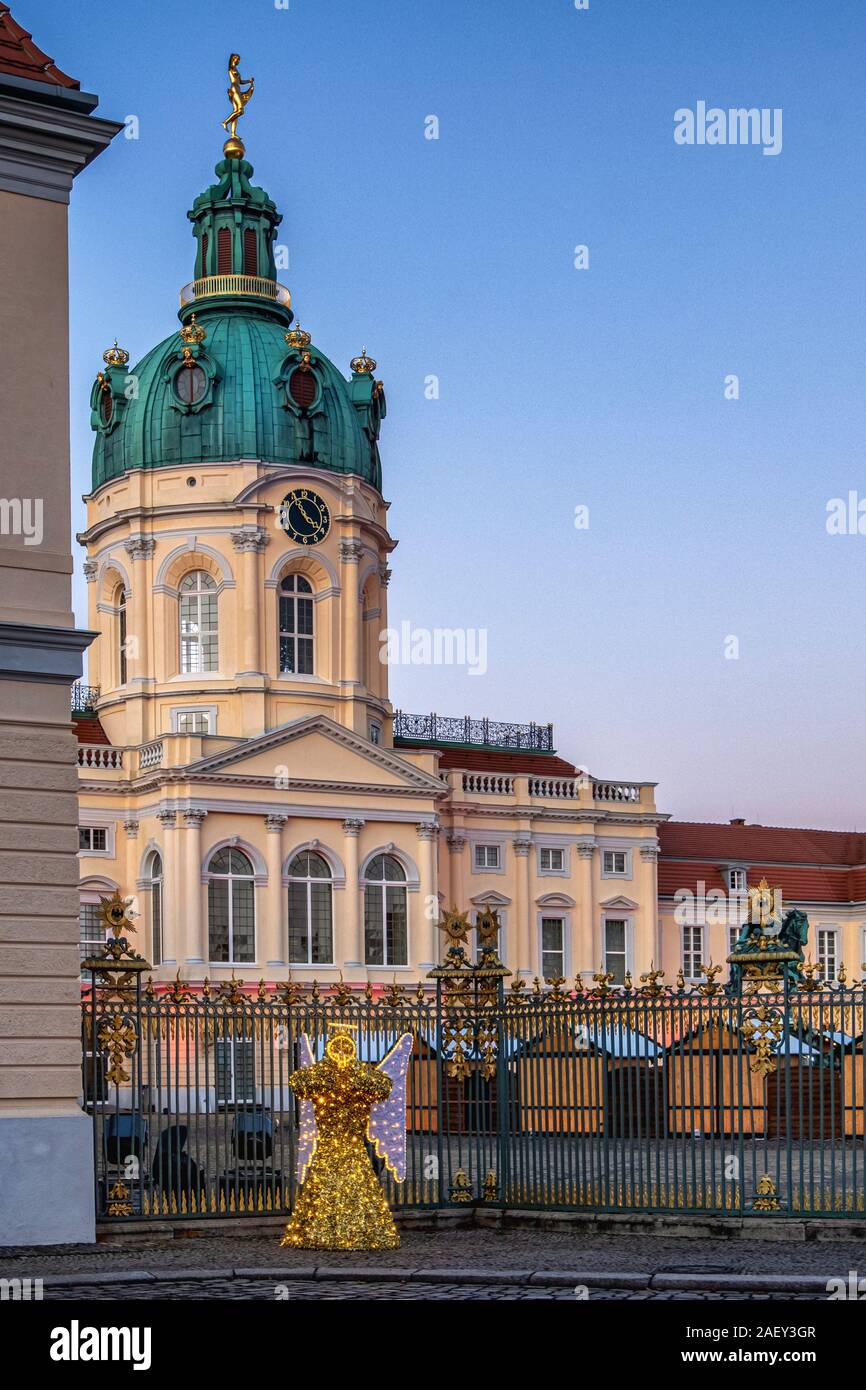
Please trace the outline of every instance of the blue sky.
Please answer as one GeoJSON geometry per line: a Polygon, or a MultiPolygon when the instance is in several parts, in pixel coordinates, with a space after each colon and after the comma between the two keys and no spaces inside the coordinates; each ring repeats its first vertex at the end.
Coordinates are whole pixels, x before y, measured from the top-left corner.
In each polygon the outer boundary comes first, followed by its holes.
{"type": "Polygon", "coordinates": [[[87,395],[103,349],[117,335],[135,359],[174,328],[178,287],[191,277],[193,242],[185,213],[220,156],[227,51],[236,47],[257,88],[241,129],[259,181],[282,208],[294,307],[319,346],[343,368],[364,343],[378,360],[390,403],[381,446],[394,535],[391,623],[487,630],[488,672],[406,666],[392,670],[392,699],[404,709],[555,722],[559,751],[604,776],[658,780],[660,807],[680,818],[865,828],[863,583],[866,535],[828,536],[827,500],[865,491],[863,269],[866,6],[859,0],[594,0],[580,13],[571,0],[452,0],[420,5],[398,0],[290,0],[286,11],[269,0],[153,0],[108,7],[93,0],[18,0],[13,12],[60,65],[100,95],[103,115],[140,118],[140,139],[120,138],[76,184],[71,217],[73,495],[87,490],[91,441],[87,395]],[[774,158],[751,146],[677,146],[673,112],[697,104],[783,109],[783,150],[774,158]],[[725,376],[740,376],[740,400],[725,400],[725,376]],[[574,269],[575,245],[589,246],[589,270],[574,269]],[[425,400],[425,377],[440,377],[440,399],[425,400]],[[439,140],[423,138],[428,115],[439,117],[439,140]],[[589,506],[589,529],[574,528],[576,506],[589,506]],[[739,659],[725,659],[726,637],[739,639],[739,659]]]}

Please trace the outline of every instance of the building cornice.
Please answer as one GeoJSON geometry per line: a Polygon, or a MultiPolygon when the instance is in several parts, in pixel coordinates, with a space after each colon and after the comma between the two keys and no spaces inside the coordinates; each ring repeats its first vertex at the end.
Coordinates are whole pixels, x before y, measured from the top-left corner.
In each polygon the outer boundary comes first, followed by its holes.
{"type": "Polygon", "coordinates": [[[0,84],[0,190],[68,204],[73,180],[110,142],[123,127],[119,123],[90,115],[95,99],[74,90],[7,77],[0,84]],[[45,92],[32,90],[45,86],[45,92]]]}

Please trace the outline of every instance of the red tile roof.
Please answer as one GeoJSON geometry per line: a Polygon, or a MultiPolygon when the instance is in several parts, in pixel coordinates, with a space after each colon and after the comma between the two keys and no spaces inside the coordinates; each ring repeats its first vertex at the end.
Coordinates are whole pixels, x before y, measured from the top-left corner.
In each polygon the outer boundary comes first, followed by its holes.
{"type": "Polygon", "coordinates": [[[35,44],[31,35],[14,20],[7,4],[0,0],[0,73],[5,73],[13,76],[71,88],[79,88],[80,83],[55,66],[52,59],[35,44]]]}
{"type": "Polygon", "coordinates": [[[72,722],[79,744],[110,745],[110,741],[101,725],[99,718],[95,715],[77,715],[72,722]]]}
{"type": "Polygon", "coordinates": [[[442,754],[439,765],[441,771],[454,768],[470,771],[499,772],[515,775],[524,774],[557,777],[577,777],[577,770],[572,764],[554,755],[535,754],[518,751],[483,749],[469,749],[430,744],[425,746],[439,749],[442,754]]]}
{"type": "Polygon", "coordinates": [[[680,888],[698,892],[702,882],[706,892],[728,892],[721,868],[728,863],[745,865],[750,888],[765,878],[771,886],[781,886],[784,901],[842,903],[866,901],[866,834],[752,825],[666,822],[657,827],[661,849],[658,870],[658,889],[660,897],[672,897],[680,888]]]}

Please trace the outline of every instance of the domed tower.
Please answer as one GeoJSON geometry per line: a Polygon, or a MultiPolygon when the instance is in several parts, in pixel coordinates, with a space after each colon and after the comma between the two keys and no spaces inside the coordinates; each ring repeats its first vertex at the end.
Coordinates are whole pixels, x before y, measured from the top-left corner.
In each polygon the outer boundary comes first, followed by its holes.
{"type": "Polygon", "coordinates": [[[130,368],[129,353],[116,344],[106,352],[91,394],[91,422],[96,436],[87,529],[79,538],[87,549],[91,627],[100,632],[90,655],[90,682],[99,688],[100,721],[113,744],[142,745],[172,732],[233,739],[254,737],[316,711],[377,742],[391,743],[386,665],[379,660],[378,634],[386,624],[387,558],[395,544],[388,535],[378,444],[386,397],[366,350],[352,360],[348,380],[294,321],[289,291],[277,282],[276,236],[282,217],[266,192],[252,183],[253,170],[233,129],[212,185],[196,198],[188,214],[196,244],[194,279],[180,291],[179,327],[130,368]]]}

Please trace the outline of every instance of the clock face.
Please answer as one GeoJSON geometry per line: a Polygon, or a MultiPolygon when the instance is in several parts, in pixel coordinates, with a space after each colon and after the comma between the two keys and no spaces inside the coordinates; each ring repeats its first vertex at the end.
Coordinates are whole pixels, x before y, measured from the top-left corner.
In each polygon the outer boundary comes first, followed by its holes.
{"type": "Polygon", "coordinates": [[[304,488],[296,488],[285,497],[280,507],[279,516],[281,526],[295,542],[305,545],[315,545],[322,541],[328,533],[330,526],[330,514],[326,502],[314,491],[304,488]]]}

